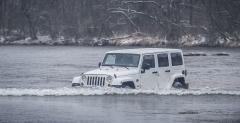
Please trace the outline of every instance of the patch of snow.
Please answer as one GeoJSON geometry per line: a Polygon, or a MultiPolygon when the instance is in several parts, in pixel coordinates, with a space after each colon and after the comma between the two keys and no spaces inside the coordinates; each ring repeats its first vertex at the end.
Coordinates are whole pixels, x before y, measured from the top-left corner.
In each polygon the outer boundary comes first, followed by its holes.
{"type": "Polygon", "coordinates": [[[140,33],[133,33],[135,34],[127,35],[121,35],[115,36],[115,37],[110,39],[110,44],[114,44],[118,46],[137,46],[135,45],[142,46],[151,46],[157,44],[158,44],[162,41],[163,41],[165,40],[161,40],[157,37],[153,37],[140,33]]]}
{"type": "Polygon", "coordinates": [[[218,38],[218,43],[221,44],[225,43],[225,40],[221,38],[219,40],[218,38]]]}
{"type": "Polygon", "coordinates": [[[38,36],[38,40],[44,42],[48,42],[52,39],[48,36],[38,36]]]}
{"type": "Polygon", "coordinates": [[[181,37],[181,44],[183,44],[185,46],[197,46],[202,45],[206,43],[206,37],[205,37],[201,35],[195,35],[197,36],[189,35],[185,35],[181,37]]]}
{"type": "Polygon", "coordinates": [[[3,38],[5,37],[0,36],[0,43],[3,43],[5,39],[3,38]]]}
{"type": "MultiPolygon", "coordinates": [[[[15,38],[12,36],[8,36],[4,38],[4,37],[0,36],[0,43],[2,44],[6,43],[7,44],[12,44],[29,45],[34,44],[39,45],[37,44],[56,45],[69,45],[67,44],[76,45],[99,46],[111,45],[116,46],[154,46],[152,47],[171,45],[171,41],[169,41],[164,37],[152,36],[142,33],[137,32],[139,33],[134,33],[129,35],[125,34],[125,35],[116,35],[112,37],[108,38],[100,38],[102,39],[88,37],[79,39],[71,38],[67,38],[63,36],[59,36],[59,37],[53,41],[49,35],[40,35],[40,34],[37,36],[38,40],[33,40],[29,37],[25,38],[26,39],[20,38],[15,38]]],[[[207,43],[207,38],[203,35],[195,35],[187,34],[189,35],[184,35],[181,37],[179,42],[175,42],[177,45],[182,46],[190,46],[188,47],[197,46],[206,46],[210,43],[208,41],[207,43]]],[[[232,47],[240,47],[240,41],[237,41],[237,39],[233,37],[229,37],[228,39],[218,38],[214,43],[213,41],[213,45],[219,46],[219,45],[223,46],[232,47]]]]}
{"type": "Polygon", "coordinates": [[[37,36],[38,39],[37,40],[33,40],[29,37],[26,38],[22,40],[18,40],[11,43],[13,44],[21,44],[19,45],[28,44],[44,44],[42,43],[49,44],[51,42],[51,38],[50,37],[45,35],[46,36],[37,36]]]}

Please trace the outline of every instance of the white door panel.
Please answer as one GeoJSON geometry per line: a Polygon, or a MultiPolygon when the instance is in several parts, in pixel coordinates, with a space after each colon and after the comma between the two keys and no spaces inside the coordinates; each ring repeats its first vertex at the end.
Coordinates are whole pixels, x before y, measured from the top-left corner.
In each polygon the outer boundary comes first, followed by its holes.
{"type": "Polygon", "coordinates": [[[156,69],[154,68],[152,68],[148,70],[145,70],[145,73],[141,73],[141,83],[142,83],[141,85],[142,89],[149,89],[153,90],[151,89],[156,89],[157,85],[156,87],[157,83],[159,74],[154,72],[156,72],[156,69]]]}
{"type": "Polygon", "coordinates": [[[156,57],[157,57],[157,70],[159,74],[158,79],[158,88],[160,89],[164,89],[168,87],[171,75],[171,71],[172,73],[169,60],[169,53],[165,52],[167,53],[158,53],[156,57]]]}
{"type": "Polygon", "coordinates": [[[153,54],[146,54],[143,56],[143,60],[142,64],[146,62],[147,63],[151,64],[151,68],[147,70],[146,69],[144,73],[141,73],[141,88],[144,89],[156,89],[157,87],[158,76],[159,76],[157,71],[155,67],[156,66],[156,62],[155,57],[153,54]]]}

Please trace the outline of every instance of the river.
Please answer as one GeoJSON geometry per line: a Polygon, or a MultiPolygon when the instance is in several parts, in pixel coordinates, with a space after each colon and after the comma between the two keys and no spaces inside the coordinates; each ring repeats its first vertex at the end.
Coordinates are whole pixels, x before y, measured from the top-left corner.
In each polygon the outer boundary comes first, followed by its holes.
{"type": "Polygon", "coordinates": [[[92,89],[72,88],[71,85],[72,78],[79,75],[83,72],[97,68],[98,62],[102,60],[105,52],[110,50],[123,49],[128,47],[92,47],[58,46],[0,46],[0,122],[22,123],[29,122],[45,122],[50,123],[54,122],[58,123],[75,122],[104,122],[109,123],[114,122],[119,123],[126,122],[130,123],[135,122],[143,123],[147,122],[164,123],[180,122],[184,123],[201,122],[224,122],[236,123],[240,122],[240,49],[220,48],[183,48],[184,53],[200,52],[204,53],[208,56],[199,56],[185,57],[185,62],[188,72],[187,81],[190,85],[190,90],[140,90],[118,89],[92,89]],[[226,52],[230,56],[216,56],[212,54],[226,52]]]}

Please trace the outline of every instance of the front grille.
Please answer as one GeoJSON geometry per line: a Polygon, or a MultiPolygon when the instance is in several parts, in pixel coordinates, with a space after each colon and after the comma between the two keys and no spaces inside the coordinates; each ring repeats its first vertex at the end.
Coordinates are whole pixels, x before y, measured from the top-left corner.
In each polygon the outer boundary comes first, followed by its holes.
{"type": "Polygon", "coordinates": [[[105,86],[105,77],[101,76],[87,76],[87,84],[86,82],[87,86],[105,86]]]}

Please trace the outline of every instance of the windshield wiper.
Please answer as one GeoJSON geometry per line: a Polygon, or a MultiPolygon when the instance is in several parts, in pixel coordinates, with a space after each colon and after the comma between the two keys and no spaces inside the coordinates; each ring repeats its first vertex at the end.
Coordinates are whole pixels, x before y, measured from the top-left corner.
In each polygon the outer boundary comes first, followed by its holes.
{"type": "Polygon", "coordinates": [[[112,68],[114,68],[114,66],[123,67],[127,69],[130,69],[126,66],[118,65],[105,65],[103,66],[108,66],[112,68]]]}
{"type": "Polygon", "coordinates": [[[113,68],[115,68],[113,66],[115,65],[101,65],[103,66],[107,66],[113,68]]]}

